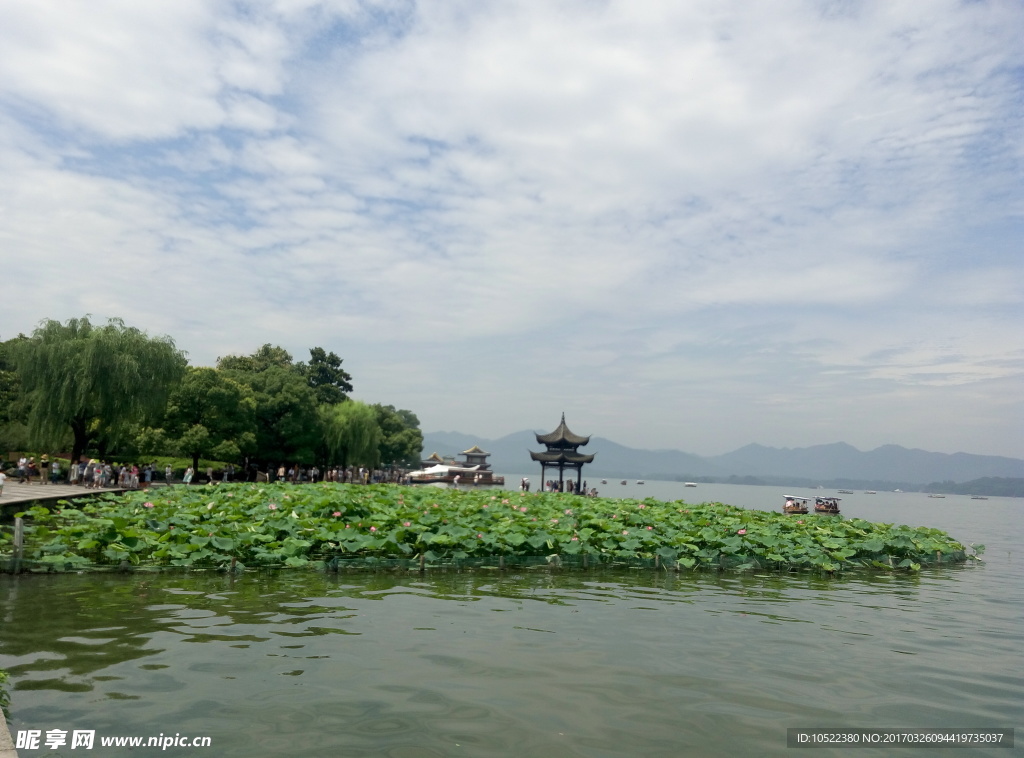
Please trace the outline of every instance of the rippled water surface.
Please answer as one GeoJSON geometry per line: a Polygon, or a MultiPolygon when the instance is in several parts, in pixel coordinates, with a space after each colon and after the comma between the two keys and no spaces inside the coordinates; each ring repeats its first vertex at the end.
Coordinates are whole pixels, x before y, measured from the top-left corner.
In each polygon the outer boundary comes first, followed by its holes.
{"type": "MultiPolygon", "coordinates": [[[[865,500],[866,518],[942,527],[963,541],[987,544],[984,565],[894,575],[862,573],[829,580],[808,575],[531,572],[384,574],[248,573],[236,578],[214,574],[0,577],[0,665],[13,674],[11,729],[94,729],[101,736],[175,734],[211,737],[212,749],[167,749],[164,755],[271,756],[565,756],[773,755],[786,752],[786,727],[1024,727],[1024,648],[1021,501],[993,498],[985,502],[906,495],[898,503],[865,500]]],[[[97,748],[86,755],[156,754],[156,749],[97,748]]],[[[25,755],[79,755],[83,750],[20,751],[25,755]]],[[[1006,750],[956,750],[956,755],[1010,755],[1006,750]]]]}

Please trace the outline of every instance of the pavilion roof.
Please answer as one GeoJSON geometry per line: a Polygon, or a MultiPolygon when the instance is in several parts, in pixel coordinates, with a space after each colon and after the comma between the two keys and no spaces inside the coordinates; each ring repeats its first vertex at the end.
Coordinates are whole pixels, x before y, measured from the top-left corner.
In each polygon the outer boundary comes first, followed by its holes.
{"type": "Polygon", "coordinates": [[[483,455],[488,456],[491,454],[485,451],[483,451],[479,446],[475,445],[469,449],[462,452],[462,454],[467,455],[483,455]]]}
{"type": "Polygon", "coordinates": [[[537,442],[545,445],[558,447],[565,446],[579,446],[588,444],[590,437],[579,436],[570,431],[565,422],[565,417],[563,412],[559,426],[552,432],[548,434],[535,434],[537,442]]]}
{"type": "Polygon", "coordinates": [[[544,463],[569,463],[576,464],[589,463],[594,460],[595,454],[583,454],[570,450],[553,450],[555,451],[537,452],[530,452],[532,460],[544,463]]]}

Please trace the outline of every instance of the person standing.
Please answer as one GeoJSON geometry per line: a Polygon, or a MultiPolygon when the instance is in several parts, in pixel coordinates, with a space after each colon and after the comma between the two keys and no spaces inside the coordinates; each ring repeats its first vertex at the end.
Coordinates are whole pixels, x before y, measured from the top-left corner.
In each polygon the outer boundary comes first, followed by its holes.
{"type": "Polygon", "coordinates": [[[168,463],[165,467],[165,481],[168,486],[172,485],[173,475],[173,470],[171,464],[168,463]]]}
{"type": "Polygon", "coordinates": [[[40,485],[44,485],[49,484],[50,466],[50,461],[47,454],[43,454],[40,460],[40,485]]]}
{"type": "Polygon", "coordinates": [[[193,467],[189,466],[185,471],[183,479],[183,484],[188,485],[191,483],[194,473],[193,467]]]}

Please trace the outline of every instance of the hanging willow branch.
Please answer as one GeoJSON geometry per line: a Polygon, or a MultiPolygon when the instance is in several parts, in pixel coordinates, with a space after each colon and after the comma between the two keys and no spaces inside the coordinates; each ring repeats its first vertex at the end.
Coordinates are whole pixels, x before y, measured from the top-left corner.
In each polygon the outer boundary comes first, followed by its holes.
{"type": "Polygon", "coordinates": [[[183,376],[187,363],[184,352],[177,349],[171,337],[151,337],[136,328],[127,327],[121,319],[110,319],[105,326],[96,326],[85,317],[63,323],[53,320],[44,321],[33,333],[31,338],[17,345],[14,356],[23,387],[30,403],[29,427],[31,435],[41,444],[54,443],[70,429],[74,435],[73,460],[78,460],[90,439],[101,433],[113,439],[130,424],[142,422],[163,411],[169,391],[183,376]]]}

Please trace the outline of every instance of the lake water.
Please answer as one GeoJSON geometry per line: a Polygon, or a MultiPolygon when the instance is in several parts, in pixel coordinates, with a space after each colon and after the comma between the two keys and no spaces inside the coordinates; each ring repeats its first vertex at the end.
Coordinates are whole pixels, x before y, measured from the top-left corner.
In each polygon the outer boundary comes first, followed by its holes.
{"type": "MultiPolygon", "coordinates": [[[[12,672],[11,730],[96,730],[96,744],[86,755],[125,755],[128,747],[100,747],[100,737],[175,735],[210,737],[210,749],[139,748],[130,754],[245,756],[383,756],[394,758],[449,756],[694,756],[784,754],[788,727],[1024,727],[1024,574],[1021,550],[1024,503],[1018,499],[859,493],[841,497],[844,515],[943,528],[965,543],[987,544],[983,564],[894,575],[863,572],[831,579],[808,575],[536,571],[406,574],[248,573],[235,578],[215,574],[0,576],[0,666],[12,672]]],[[[599,486],[604,495],[728,502],[745,507],[779,508],[783,493],[813,495],[814,490],[650,482],[599,486]]],[[[21,751],[20,755],[80,755],[67,747],[21,751]]],[[[1012,750],[960,749],[954,755],[1011,755],[1012,750]]],[[[812,755],[848,755],[848,749],[817,749],[812,755]]],[[[861,749],[855,756],[891,754],[892,750],[861,749]]]]}

